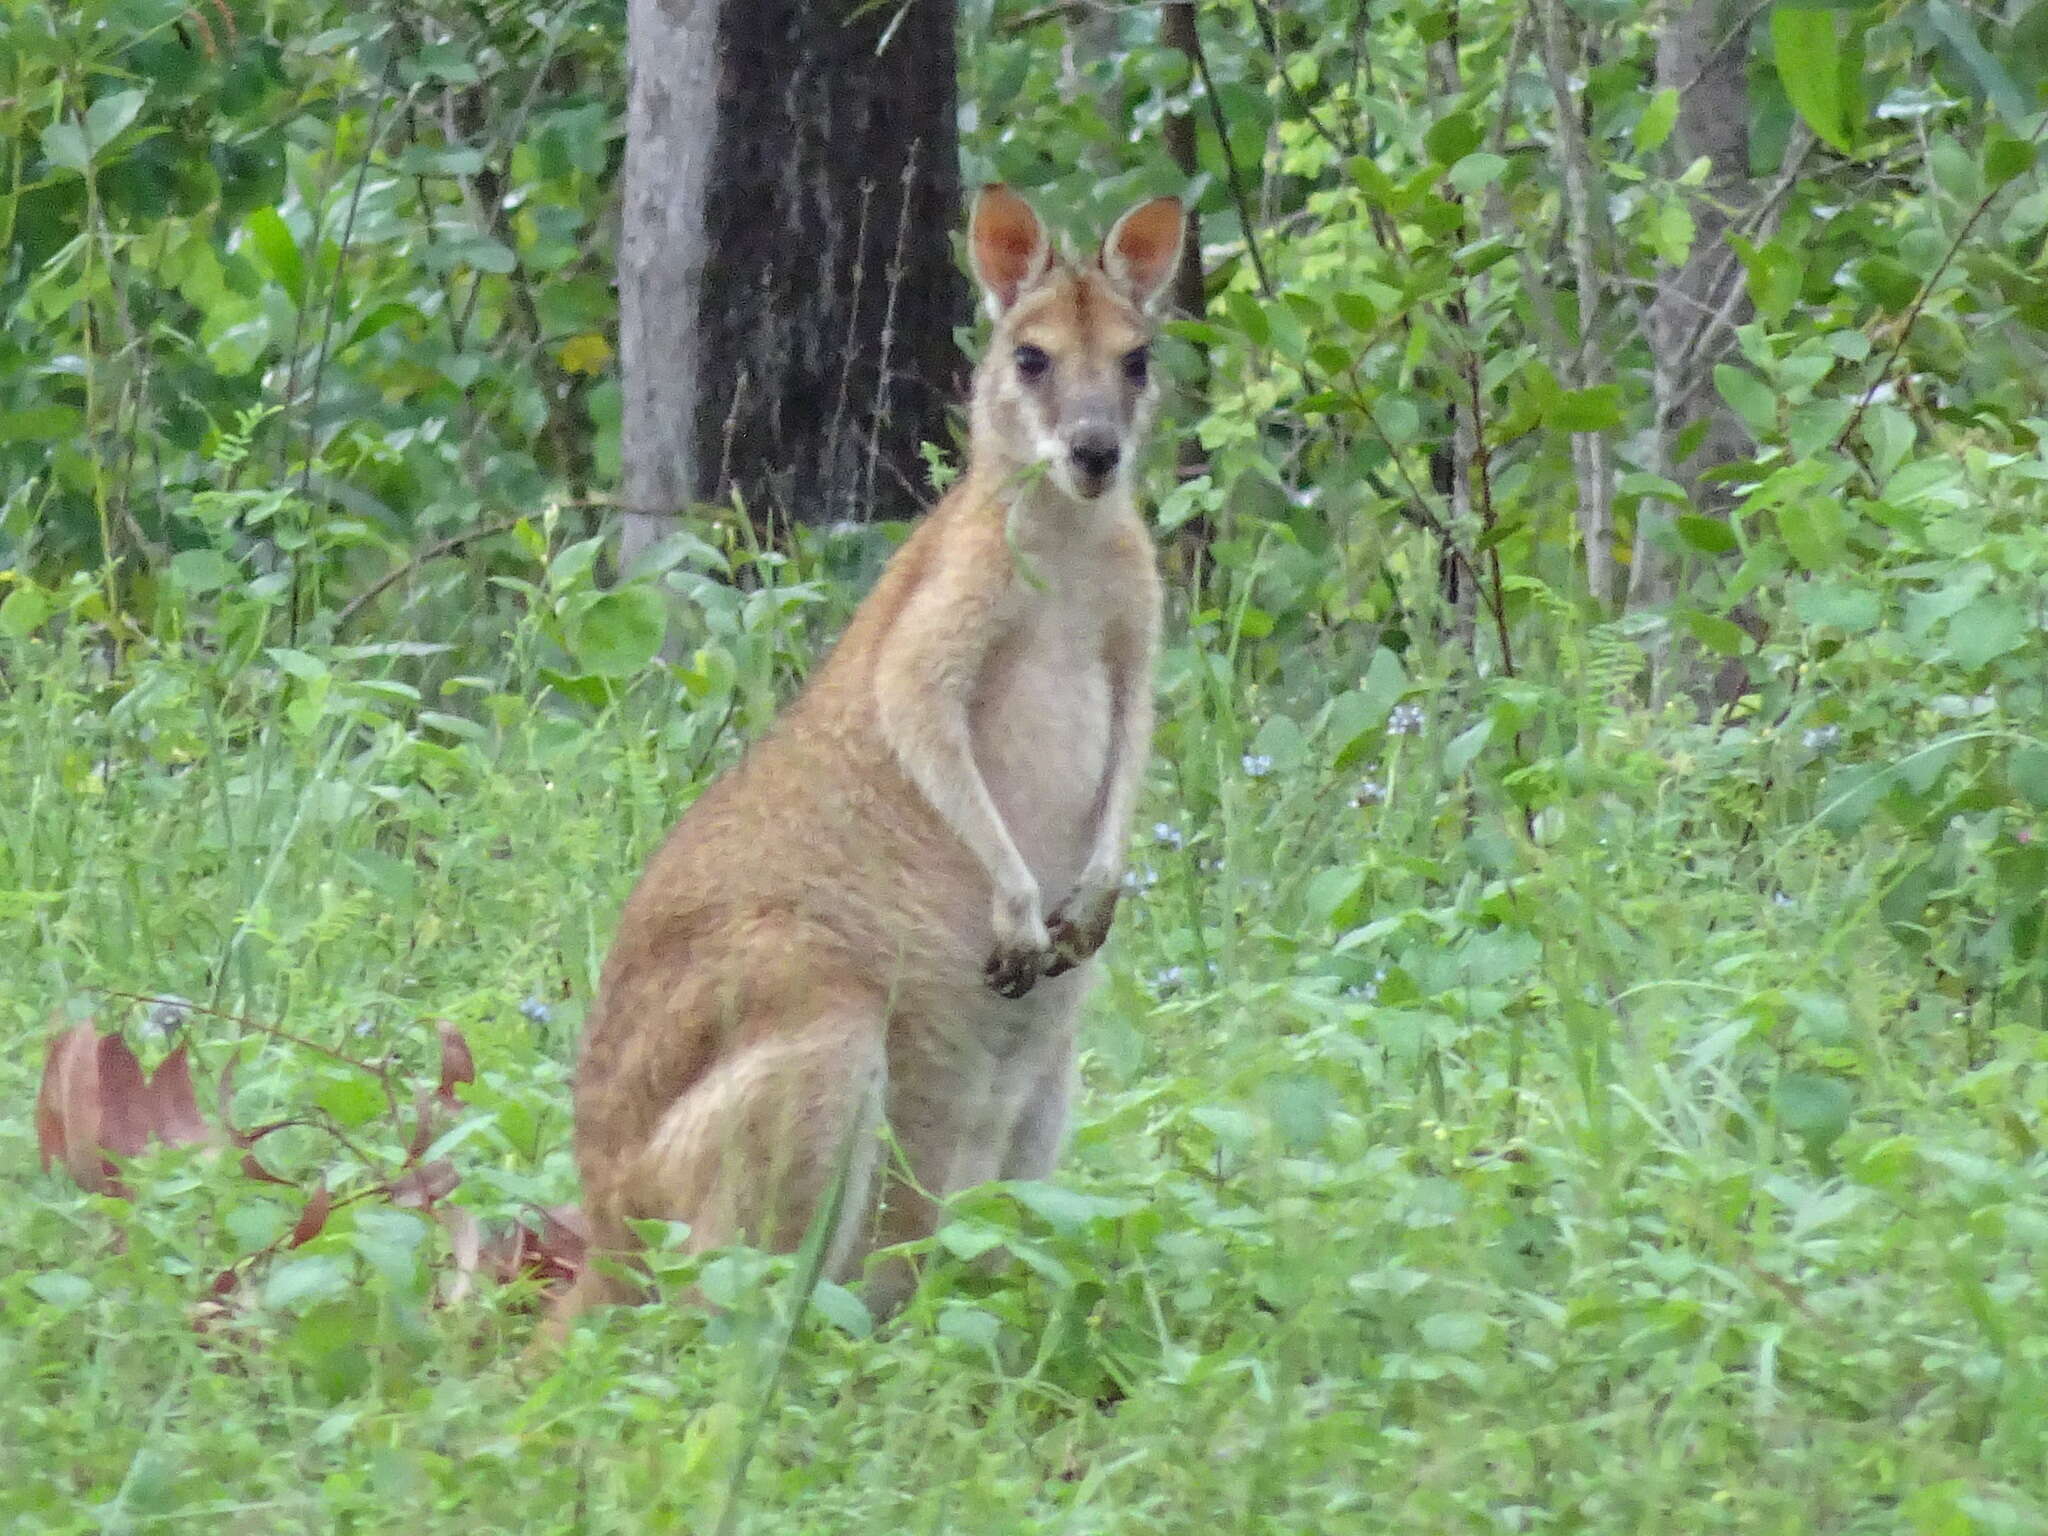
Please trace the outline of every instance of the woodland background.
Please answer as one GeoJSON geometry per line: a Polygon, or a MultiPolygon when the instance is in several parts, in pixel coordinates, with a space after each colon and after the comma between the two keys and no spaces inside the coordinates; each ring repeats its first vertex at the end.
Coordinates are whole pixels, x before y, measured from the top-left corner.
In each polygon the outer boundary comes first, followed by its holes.
{"type": "Polygon", "coordinates": [[[0,58],[0,868],[0,1081],[20,1109],[0,1123],[0,1504],[14,1530],[1536,1531],[2033,1532],[2048,1524],[2048,1153],[2048,409],[2047,0],[1699,1],[718,4],[711,0],[6,0],[0,58]],[[1188,192],[1202,227],[1163,354],[1180,399],[1149,474],[1173,593],[1155,774],[1089,1043],[1086,1104],[1061,1182],[977,1191],[930,1247],[928,1284],[890,1330],[800,1263],[739,1252],[664,1268],[730,1306],[610,1314],[550,1363],[519,1363],[537,1294],[575,1259],[565,1074],[618,900],[671,817],[786,699],[958,454],[957,392],[976,334],[956,260],[960,188],[1004,178],[1077,233],[1153,191],[1188,192]],[[1002,1241],[1022,1262],[992,1279],[960,1262],[1002,1241]]]}

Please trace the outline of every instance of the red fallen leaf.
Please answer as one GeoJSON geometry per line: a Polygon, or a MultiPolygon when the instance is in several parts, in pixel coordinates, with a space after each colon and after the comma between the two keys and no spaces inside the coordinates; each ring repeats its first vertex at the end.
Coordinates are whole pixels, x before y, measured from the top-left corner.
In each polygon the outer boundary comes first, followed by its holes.
{"type": "Polygon", "coordinates": [[[148,1081],[152,1130],[166,1146],[202,1144],[215,1140],[214,1133],[200,1115],[191,1079],[186,1047],[180,1043],[160,1064],[148,1081]]]}
{"type": "Polygon", "coordinates": [[[281,1177],[271,1172],[260,1163],[252,1153],[245,1153],[241,1165],[244,1174],[257,1180],[290,1188],[296,1188],[292,1181],[281,1177]]]}
{"type": "Polygon", "coordinates": [[[470,1050],[462,1032],[448,1020],[435,1021],[440,1043],[440,1078],[436,1093],[443,1102],[451,1106],[459,1102],[454,1092],[456,1084],[475,1082],[475,1070],[470,1050]]]}
{"type": "Polygon", "coordinates": [[[65,1030],[51,1044],[38,1094],[36,1114],[40,1160],[44,1169],[61,1160],[80,1186],[95,1192],[120,1192],[106,1151],[130,1158],[142,1152],[150,1133],[149,1094],[137,1059],[120,1035],[100,1036],[89,1021],[65,1030]]]}
{"type": "Polygon", "coordinates": [[[287,1241],[287,1247],[294,1249],[312,1240],[324,1227],[332,1208],[333,1201],[330,1190],[323,1183],[315,1191],[294,1226],[287,1241]]]}
{"type": "Polygon", "coordinates": [[[223,1297],[236,1288],[240,1281],[241,1275],[239,1268],[232,1266],[219,1272],[209,1287],[210,1294],[214,1297],[223,1297]]]}
{"type": "Polygon", "coordinates": [[[395,1205],[418,1208],[430,1207],[448,1195],[459,1183],[460,1177],[452,1163],[443,1158],[414,1167],[387,1186],[387,1195],[395,1205]]]}
{"type": "Polygon", "coordinates": [[[48,1045],[35,1113],[41,1167],[47,1172],[54,1162],[62,1162],[82,1184],[99,1173],[99,1158],[85,1155],[97,1142],[99,1114],[96,1030],[88,1021],[59,1032],[48,1045]]]}

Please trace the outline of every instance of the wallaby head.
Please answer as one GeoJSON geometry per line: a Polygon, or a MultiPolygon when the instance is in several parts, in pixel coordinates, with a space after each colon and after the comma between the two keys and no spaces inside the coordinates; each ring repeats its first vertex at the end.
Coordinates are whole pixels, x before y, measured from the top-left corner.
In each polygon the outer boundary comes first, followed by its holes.
{"type": "Polygon", "coordinates": [[[1010,472],[1037,466],[1066,497],[1089,502],[1122,485],[1149,427],[1158,394],[1148,350],[1154,328],[1152,313],[1178,265],[1185,219],[1179,199],[1164,196],[1139,204],[1115,222],[1094,259],[1078,263],[1055,253],[1045,227],[1022,197],[1000,184],[984,187],[974,206],[969,235],[971,262],[996,328],[976,379],[973,404],[973,449],[977,460],[1010,472]]]}

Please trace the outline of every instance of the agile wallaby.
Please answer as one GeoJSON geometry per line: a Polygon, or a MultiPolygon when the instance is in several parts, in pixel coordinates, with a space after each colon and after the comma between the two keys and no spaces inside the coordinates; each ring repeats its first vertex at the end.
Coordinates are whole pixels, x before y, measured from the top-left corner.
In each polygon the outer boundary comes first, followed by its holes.
{"type": "MultiPolygon", "coordinates": [[[[1148,363],[1149,315],[1174,273],[1184,229],[1180,202],[1156,198],[1124,214],[1090,262],[1057,257],[1037,216],[1016,192],[993,184],[975,201],[968,247],[996,331],[975,379],[967,470],[893,558],[828,658],[766,736],[689,808],[626,904],[584,1037],[575,1095],[576,1146],[596,1253],[630,1253],[630,1219],[684,1220],[694,1249],[738,1240],[793,1247],[836,1182],[841,1195],[825,1273],[847,1275],[875,1248],[930,1234],[943,1196],[987,1179],[1047,1175],[1063,1139],[1073,1081],[1076,1017],[1116,905],[1133,803],[1149,753],[1151,668],[1160,601],[1152,548],[1129,484],[1157,394],[1148,363]],[[883,1158],[883,1119],[905,1167],[883,1158]]],[[[592,1266],[562,1302],[556,1324],[630,1289],[592,1266]]],[[[900,1305],[915,1277],[895,1265],[872,1277],[869,1298],[883,1312],[900,1305]]]]}

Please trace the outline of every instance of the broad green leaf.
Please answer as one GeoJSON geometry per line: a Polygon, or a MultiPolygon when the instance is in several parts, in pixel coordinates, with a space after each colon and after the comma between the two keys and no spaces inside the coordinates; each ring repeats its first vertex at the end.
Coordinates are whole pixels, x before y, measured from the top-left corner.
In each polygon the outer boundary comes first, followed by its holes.
{"type": "Polygon", "coordinates": [[[1754,647],[1754,642],[1738,625],[1722,617],[1685,609],[1675,614],[1678,622],[1702,644],[1721,655],[1737,656],[1754,647]]]}
{"type": "Polygon", "coordinates": [[[1850,1086],[1839,1078],[1816,1073],[1796,1072],[1781,1076],[1773,1091],[1772,1099],[1780,1124],[1805,1140],[1810,1151],[1822,1151],[1844,1133],[1848,1125],[1852,1102],[1850,1086]]]}
{"type": "Polygon", "coordinates": [[[1482,140],[1482,130],[1473,114],[1461,111],[1453,113],[1437,121],[1424,134],[1424,148],[1439,165],[1449,166],[1477,150],[1482,140]]]}
{"type": "Polygon", "coordinates": [[[658,654],[665,635],[668,609],[658,589],[636,584],[602,594],[581,611],[568,628],[568,644],[580,664],[590,672],[609,677],[624,677],[647,665],[658,654]]]}
{"type": "Polygon", "coordinates": [[[295,304],[303,302],[305,281],[303,259],[287,224],[274,208],[262,207],[252,211],[245,222],[250,237],[270,274],[293,300],[295,304]]]}
{"type": "Polygon", "coordinates": [[[217,590],[240,579],[241,572],[233,563],[215,550],[202,548],[182,551],[172,557],[169,563],[169,573],[175,584],[187,592],[201,594],[217,590]]]}
{"type": "Polygon", "coordinates": [[[1816,581],[1801,585],[1793,595],[1793,609],[1800,619],[1810,625],[1838,628],[1854,634],[1876,628],[1882,613],[1876,592],[1835,582],[1816,581]]]}
{"type": "Polygon", "coordinates": [[[2017,139],[2006,133],[1994,131],[1989,137],[1984,156],[1984,170],[1987,183],[1992,187],[2002,186],[2024,174],[2033,166],[2037,154],[2032,141],[2017,139]]]}
{"type": "Polygon", "coordinates": [[[73,407],[58,405],[28,407],[17,411],[0,413],[0,444],[24,441],[51,441],[75,434],[80,430],[83,420],[81,413],[73,407]]]}
{"type": "Polygon", "coordinates": [[[51,165],[82,173],[90,163],[90,153],[86,138],[79,127],[69,122],[56,122],[42,130],[40,141],[44,155],[51,165]]]}
{"type": "Polygon", "coordinates": [[[1679,92],[1672,87],[1655,92],[1632,131],[1633,144],[1637,151],[1647,153],[1661,147],[1669,137],[1677,118],[1680,103],[1679,92]]]}
{"type": "Polygon", "coordinates": [[[1492,733],[1492,720],[1486,719],[1462,732],[1445,745],[1443,756],[1443,770],[1446,778],[1455,778],[1467,769],[1485,746],[1492,733]]]}
{"type": "Polygon", "coordinates": [[[106,146],[134,121],[144,103],[144,91],[132,89],[113,93],[94,102],[85,115],[85,135],[95,154],[106,146]]]}
{"type": "Polygon", "coordinates": [[[1715,364],[1713,376],[1717,390],[1757,437],[1766,438],[1777,430],[1777,401],[1775,393],[1764,381],[1731,364],[1715,364]]]}
{"type": "Polygon", "coordinates": [[[2034,624],[2029,610],[2013,599],[1998,597],[1980,597],[1949,620],[1947,637],[1950,654],[1960,665],[1973,670],[2018,647],[2026,640],[2034,624]]]}
{"type": "Polygon", "coordinates": [[[1924,0],[1922,10],[1928,22],[1950,46],[1974,79],[1979,88],[2009,125],[2016,127],[2029,116],[2027,100],[2001,62],[1986,49],[1978,37],[1973,23],[1946,0],[1924,0]]]}
{"type": "Polygon", "coordinates": [[[1810,571],[1820,571],[1838,564],[1846,554],[1846,518],[1838,502],[1828,496],[1805,496],[1777,508],[1776,519],[1780,535],[1793,558],[1810,571]]]}
{"type": "Polygon", "coordinates": [[[1614,429],[1622,425],[1621,404],[1622,394],[1620,385],[1610,384],[1564,391],[1550,403],[1545,413],[1551,425],[1563,431],[1574,433],[1591,432],[1614,429]]]}
{"type": "Polygon", "coordinates": [[[2008,765],[2008,776],[2014,791],[2036,811],[2048,811],[2048,746],[2030,745],[2014,753],[2008,765]]]}
{"type": "Polygon", "coordinates": [[[41,588],[32,584],[16,587],[0,604],[0,633],[14,639],[24,638],[41,626],[55,609],[55,601],[41,588]]]}
{"type": "Polygon", "coordinates": [[[1676,517],[1676,530],[1681,540],[1689,546],[1704,553],[1715,555],[1730,553],[1740,547],[1736,535],[1724,519],[1683,512],[1676,517]]]}
{"type": "Polygon", "coordinates": [[[1858,46],[1845,47],[1842,28],[1832,12],[1779,7],[1773,9],[1770,26],[1777,72],[1787,96],[1814,134],[1844,154],[1854,153],[1856,132],[1862,120],[1860,35],[1865,22],[1851,18],[1848,24],[1858,46]]]}

